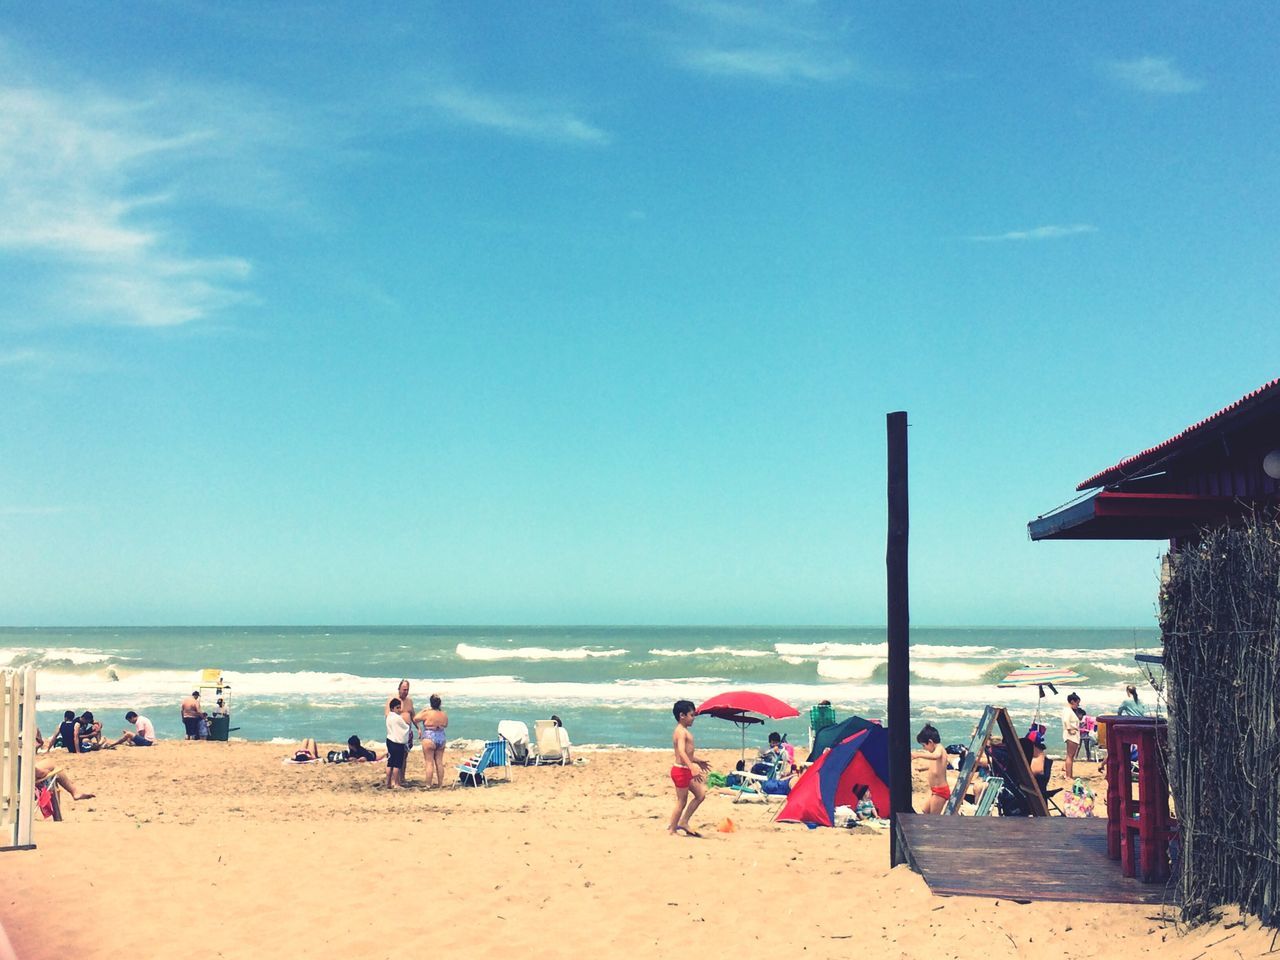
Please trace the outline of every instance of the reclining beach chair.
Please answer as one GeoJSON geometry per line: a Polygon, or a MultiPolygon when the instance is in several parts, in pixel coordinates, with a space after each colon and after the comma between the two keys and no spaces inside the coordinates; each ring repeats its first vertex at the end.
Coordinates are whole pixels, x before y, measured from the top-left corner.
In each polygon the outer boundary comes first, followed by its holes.
{"type": "Polygon", "coordinates": [[[503,720],[498,723],[497,729],[499,738],[507,742],[508,760],[515,765],[528,765],[534,762],[530,750],[530,743],[528,726],[523,722],[516,720],[503,720]]]}
{"type": "Polygon", "coordinates": [[[731,775],[737,778],[737,783],[729,788],[737,791],[733,803],[757,800],[768,801],[773,799],[784,800],[787,796],[783,793],[772,793],[766,790],[766,783],[778,780],[785,757],[779,756],[770,761],[770,767],[767,771],[760,773],[744,770],[736,771],[731,775]]]}
{"type": "Polygon", "coordinates": [[[989,777],[986,781],[986,785],[980,797],[973,816],[986,816],[990,815],[991,810],[1004,788],[1004,779],[1000,777],[989,777]]]}
{"type": "Polygon", "coordinates": [[[469,782],[471,786],[478,786],[481,782],[487,787],[490,783],[493,770],[500,767],[506,769],[506,778],[511,779],[507,760],[506,741],[500,739],[486,742],[481,752],[456,768],[459,774],[460,782],[465,785],[469,782]]]}
{"type": "Polygon", "coordinates": [[[1053,759],[1046,756],[1044,763],[1044,772],[1035,778],[1046,803],[1052,810],[1056,810],[1059,816],[1063,816],[1064,812],[1056,803],[1053,798],[1064,788],[1048,789],[1048,785],[1053,764],[1053,759]]]}
{"type": "Polygon", "coordinates": [[[553,720],[535,720],[535,742],[533,754],[536,765],[553,764],[563,765],[569,763],[569,754],[560,737],[559,730],[553,720]]]}

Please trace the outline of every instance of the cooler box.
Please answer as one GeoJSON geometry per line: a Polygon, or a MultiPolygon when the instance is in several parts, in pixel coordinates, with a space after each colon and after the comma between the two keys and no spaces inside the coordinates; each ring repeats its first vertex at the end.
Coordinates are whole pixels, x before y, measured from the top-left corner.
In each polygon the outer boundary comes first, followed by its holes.
{"type": "Polygon", "coordinates": [[[230,720],[228,716],[214,716],[209,718],[209,739],[212,741],[229,741],[230,720]]]}

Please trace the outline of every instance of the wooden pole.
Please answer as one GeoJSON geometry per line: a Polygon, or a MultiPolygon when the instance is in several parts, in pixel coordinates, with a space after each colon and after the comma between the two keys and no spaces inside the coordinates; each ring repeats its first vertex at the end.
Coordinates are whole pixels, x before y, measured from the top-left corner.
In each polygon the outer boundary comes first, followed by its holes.
{"type": "Polygon", "coordinates": [[[890,845],[891,867],[908,861],[898,830],[899,814],[913,813],[911,790],[909,669],[909,611],[908,540],[909,527],[907,414],[903,412],[887,413],[888,484],[887,587],[887,627],[888,693],[887,710],[891,815],[890,845]]]}

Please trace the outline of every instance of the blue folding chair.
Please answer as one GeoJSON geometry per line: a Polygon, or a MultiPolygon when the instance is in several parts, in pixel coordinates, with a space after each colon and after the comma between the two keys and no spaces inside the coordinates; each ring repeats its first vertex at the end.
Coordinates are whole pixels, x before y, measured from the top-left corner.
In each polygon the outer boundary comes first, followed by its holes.
{"type": "Polygon", "coordinates": [[[510,770],[507,759],[507,743],[503,740],[486,741],[481,752],[466,763],[456,768],[464,785],[469,781],[471,786],[477,786],[481,783],[488,787],[494,768],[503,767],[506,778],[510,779],[510,770]]]}

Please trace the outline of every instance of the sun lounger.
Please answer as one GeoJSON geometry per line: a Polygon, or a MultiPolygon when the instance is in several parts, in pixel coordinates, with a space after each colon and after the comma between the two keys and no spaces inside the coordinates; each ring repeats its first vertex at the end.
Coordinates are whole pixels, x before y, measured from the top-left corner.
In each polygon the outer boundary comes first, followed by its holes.
{"type": "Polygon", "coordinates": [[[563,765],[569,763],[569,753],[559,735],[559,729],[553,720],[535,720],[535,743],[533,753],[536,765],[553,764],[563,765]]]}
{"type": "Polygon", "coordinates": [[[502,720],[498,724],[497,730],[499,738],[506,741],[509,761],[513,764],[523,766],[534,762],[530,749],[529,728],[524,722],[516,720],[502,720]]]}
{"type": "Polygon", "coordinates": [[[730,788],[738,791],[734,801],[735,803],[758,799],[768,800],[773,799],[785,799],[786,793],[771,792],[765,788],[768,782],[780,782],[779,774],[784,764],[788,763],[784,756],[777,756],[771,762],[769,771],[758,773],[747,771],[736,771],[733,775],[738,778],[738,786],[730,788]]]}

